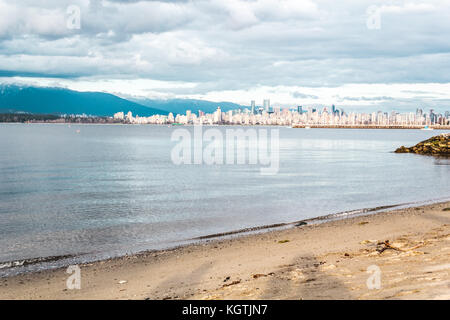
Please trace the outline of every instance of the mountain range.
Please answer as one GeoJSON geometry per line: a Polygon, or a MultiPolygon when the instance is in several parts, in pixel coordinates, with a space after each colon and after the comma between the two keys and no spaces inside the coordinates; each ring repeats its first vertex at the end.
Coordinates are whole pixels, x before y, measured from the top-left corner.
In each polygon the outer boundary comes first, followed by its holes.
{"type": "Polygon", "coordinates": [[[83,92],[71,90],[65,88],[51,87],[41,87],[10,85],[0,85],[0,113],[11,113],[20,112],[42,114],[83,114],[99,116],[111,116],[115,113],[121,111],[126,112],[131,111],[133,115],[146,116],[150,116],[156,114],[167,114],[171,112],[175,114],[184,114],[188,109],[196,113],[200,110],[209,113],[215,111],[219,105],[223,111],[241,108],[243,106],[228,102],[214,102],[202,100],[184,99],[153,100],[151,99],[138,98],[126,99],[109,93],[97,92],[83,92]]]}

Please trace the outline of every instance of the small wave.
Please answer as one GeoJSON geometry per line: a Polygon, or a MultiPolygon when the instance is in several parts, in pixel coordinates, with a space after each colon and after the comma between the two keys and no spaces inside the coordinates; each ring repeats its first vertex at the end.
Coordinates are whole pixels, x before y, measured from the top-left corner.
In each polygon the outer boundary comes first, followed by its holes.
{"type": "Polygon", "coordinates": [[[312,218],[309,218],[297,221],[291,222],[266,225],[248,228],[227,232],[213,234],[192,238],[187,240],[202,240],[225,237],[239,234],[243,234],[266,230],[266,231],[280,229],[284,227],[285,228],[296,225],[303,225],[303,223],[312,224],[317,223],[321,223],[329,221],[342,219],[356,216],[368,213],[376,213],[396,208],[397,209],[419,206],[442,202],[446,201],[450,201],[450,197],[446,197],[442,198],[439,198],[422,201],[404,203],[367,208],[357,209],[330,214],[312,218]]]}
{"type": "Polygon", "coordinates": [[[71,258],[75,257],[75,255],[59,255],[61,256],[57,256],[41,257],[33,258],[17,260],[12,261],[0,262],[0,269],[5,269],[10,268],[27,266],[40,263],[47,262],[59,261],[59,260],[71,258]]]}

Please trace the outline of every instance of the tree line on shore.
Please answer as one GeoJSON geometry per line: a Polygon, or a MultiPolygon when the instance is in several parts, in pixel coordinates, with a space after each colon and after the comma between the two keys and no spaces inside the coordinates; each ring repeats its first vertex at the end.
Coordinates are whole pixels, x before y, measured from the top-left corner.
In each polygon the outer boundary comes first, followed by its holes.
{"type": "Polygon", "coordinates": [[[60,116],[48,114],[37,114],[17,113],[0,113],[0,122],[17,122],[38,121],[53,121],[61,118],[60,117],[60,116]]]}
{"type": "Polygon", "coordinates": [[[86,116],[73,116],[75,115],[64,116],[52,114],[41,114],[19,113],[0,113],[0,123],[15,123],[38,122],[63,123],[114,123],[119,122],[110,117],[86,116]]]}

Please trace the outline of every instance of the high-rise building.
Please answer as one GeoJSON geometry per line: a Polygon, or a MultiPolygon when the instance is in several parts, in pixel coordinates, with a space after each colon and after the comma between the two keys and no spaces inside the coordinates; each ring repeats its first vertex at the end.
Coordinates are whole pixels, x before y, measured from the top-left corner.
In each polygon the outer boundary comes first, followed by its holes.
{"type": "Polygon", "coordinates": [[[121,120],[123,120],[125,116],[124,117],[124,112],[118,112],[114,114],[114,119],[121,120]]]}
{"type": "Polygon", "coordinates": [[[221,123],[222,121],[222,114],[220,106],[219,106],[216,111],[215,119],[217,123],[221,123]]]}
{"type": "Polygon", "coordinates": [[[189,123],[189,122],[191,119],[191,110],[186,110],[186,119],[188,123],[189,123]]]}
{"type": "Polygon", "coordinates": [[[263,107],[266,112],[269,112],[270,108],[270,99],[265,99],[263,102],[263,107]]]}
{"type": "Polygon", "coordinates": [[[255,100],[252,100],[251,103],[251,114],[255,114],[255,100]]]}
{"type": "Polygon", "coordinates": [[[302,106],[298,106],[297,109],[298,113],[301,114],[303,113],[303,109],[302,106]]]}
{"type": "Polygon", "coordinates": [[[129,111],[126,116],[126,120],[131,122],[133,118],[132,113],[133,112],[129,111]]]}
{"type": "Polygon", "coordinates": [[[431,124],[435,124],[437,121],[437,116],[434,112],[434,109],[430,109],[430,118],[431,124]]]}

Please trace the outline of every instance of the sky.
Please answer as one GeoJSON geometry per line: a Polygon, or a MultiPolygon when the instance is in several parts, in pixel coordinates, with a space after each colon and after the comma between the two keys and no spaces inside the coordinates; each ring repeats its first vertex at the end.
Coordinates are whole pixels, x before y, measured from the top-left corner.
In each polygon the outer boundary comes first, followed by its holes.
{"type": "Polygon", "coordinates": [[[450,110],[450,0],[407,1],[325,0],[198,0],[163,1],[87,0],[10,1],[0,0],[0,83],[9,83],[64,87],[75,90],[108,92],[124,97],[143,97],[155,99],[187,98],[234,102],[249,106],[252,99],[260,106],[266,98],[275,106],[328,106],[332,104],[353,111],[414,111],[418,107],[443,111],[450,110]]]}

